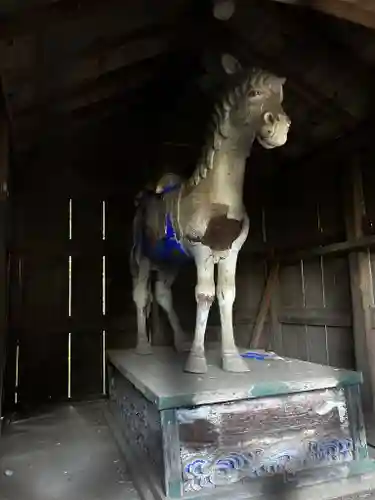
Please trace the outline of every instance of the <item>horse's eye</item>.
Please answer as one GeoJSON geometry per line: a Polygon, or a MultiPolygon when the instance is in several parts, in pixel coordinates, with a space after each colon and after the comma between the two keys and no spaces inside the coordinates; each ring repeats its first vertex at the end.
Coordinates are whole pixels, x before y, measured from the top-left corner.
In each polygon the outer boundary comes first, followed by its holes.
{"type": "Polygon", "coordinates": [[[258,90],[253,89],[249,91],[248,96],[251,98],[261,96],[261,92],[258,90]]]}

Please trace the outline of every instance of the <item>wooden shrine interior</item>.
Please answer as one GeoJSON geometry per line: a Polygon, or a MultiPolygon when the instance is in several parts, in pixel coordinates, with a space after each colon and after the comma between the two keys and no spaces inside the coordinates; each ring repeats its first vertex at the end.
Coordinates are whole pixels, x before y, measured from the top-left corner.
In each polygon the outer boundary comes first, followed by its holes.
{"type": "MultiPolygon", "coordinates": [[[[135,317],[128,266],[134,194],[160,171],[171,169],[187,175],[192,171],[202,140],[223,53],[230,53],[244,65],[262,66],[286,77],[285,108],[293,121],[287,146],[271,152],[254,146],[246,178],[245,199],[251,222],[250,236],[240,256],[235,309],[236,336],[240,344],[250,345],[252,334],[257,346],[274,348],[279,354],[330,365],[363,370],[365,381],[363,392],[365,405],[371,409],[375,399],[375,364],[370,362],[375,349],[375,161],[375,8],[372,1],[324,0],[313,2],[258,0],[236,0],[235,14],[226,22],[213,18],[211,2],[200,0],[106,0],[35,0],[28,2],[9,0],[0,5],[0,70],[2,90],[0,132],[0,366],[3,373],[3,414],[31,409],[52,402],[102,397],[105,392],[104,348],[132,347],[135,341],[135,317]]],[[[181,274],[174,288],[176,308],[187,331],[194,326],[194,270],[188,269],[181,274]]],[[[155,308],[152,313],[156,344],[170,343],[171,336],[162,313],[155,308]]],[[[215,306],[210,316],[208,338],[218,335],[219,318],[215,306]]]]}

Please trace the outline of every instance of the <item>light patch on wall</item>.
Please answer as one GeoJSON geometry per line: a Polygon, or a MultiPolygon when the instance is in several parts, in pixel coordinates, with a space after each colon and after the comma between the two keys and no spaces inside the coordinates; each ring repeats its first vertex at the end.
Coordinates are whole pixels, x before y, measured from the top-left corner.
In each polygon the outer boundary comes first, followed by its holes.
{"type": "MultiPolygon", "coordinates": [[[[301,277],[302,294],[303,300],[303,308],[306,308],[306,285],[305,280],[304,261],[302,260],[300,261],[301,277]]],[[[305,323],[304,327],[305,339],[306,357],[306,361],[310,361],[310,357],[309,346],[307,339],[308,339],[308,327],[305,323]]]]}
{"type": "Polygon", "coordinates": [[[16,405],[19,401],[18,395],[19,383],[19,367],[20,351],[20,347],[19,340],[17,340],[16,351],[16,358],[15,377],[15,390],[14,399],[16,405]]]}
{"type": "MultiPolygon", "coordinates": [[[[321,286],[322,284],[322,300],[323,308],[326,308],[326,302],[325,285],[324,262],[324,258],[322,255],[320,258],[321,286]]],[[[316,205],[317,228],[320,233],[324,233],[324,228],[322,227],[321,220],[320,205],[318,202],[316,205]]],[[[325,344],[326,360],[328,366],[329,364],[329,359],[328,336],[328,332],[327,325],[324,325],[325,339],[325,344]]]]}
{"type": "MultiPolygon", "coordinates": [[[[324,256],[321,256],[320,259],[321,280],[322,286],[322,298],[323,308],[326,308],[326,303],[325,282],[324,261],[324,256]]],[[[329,358],[328,337],[328,332],[327,325],[324,325],[325,337],[325,345],[326,357],[327,365],[329,365],[329,358]]]]}

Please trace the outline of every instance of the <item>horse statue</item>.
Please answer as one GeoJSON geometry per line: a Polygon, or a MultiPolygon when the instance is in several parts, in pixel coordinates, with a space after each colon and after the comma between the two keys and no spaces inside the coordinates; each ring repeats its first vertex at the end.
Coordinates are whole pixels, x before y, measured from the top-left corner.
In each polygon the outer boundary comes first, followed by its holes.
{"type": "Polygon", "coordinates": [[[201,374],[207,372],[204,341],[209,312],[215,297],[214,268],[218,266],[216,293],[220,312],[222,369],[231,372],[248,372],[248,366],[235,345],[232,314],[236,291],[235,276],[238,255],[248,235],[249,229],[249,219],[243,204],[243,188],[246,162],[255,139],[266,149],[280,147],[286,143],[291,121],[282,108],[284,79],[261,69],[245,70],[241,69],[230,77],[233,81],[213,112],[211,126],[199,160],[192,177],[186,180],[174,174],[166,174],[154,185],[150,185],[138,195],[136,212],[133,223],[133,246],[130,259],[133,282],[133,298],[137,311],[137,340],[136,353],[149,354],[153,352],[147,333],[147,320],[153,295],[167,315],[174,334],[174,343],[177,351],[189,350],[188,343],[173,306],[171,288],[181,264],[189,260],[195,261],[197,276],[195,291],[196,317],[194,336],[184,371],[201,374]],[[151,290],[150,277],[151,270],[156,272],[155,287],[151,290]]]}

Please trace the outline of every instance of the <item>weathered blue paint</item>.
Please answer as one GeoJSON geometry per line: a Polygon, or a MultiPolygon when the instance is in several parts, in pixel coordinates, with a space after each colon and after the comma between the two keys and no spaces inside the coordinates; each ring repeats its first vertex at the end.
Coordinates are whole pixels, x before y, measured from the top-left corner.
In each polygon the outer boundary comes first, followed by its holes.
{"type": "MultiPolygon", "coordinates": [[[[143,232],[142,239],[143,252],[153,262],[165,262],[180,264],[185,262],[191,259],[191,255],[186,250],[181,242],[177,237],[176,231],[172,221],[171,215],[168,212],[165,217],[164,230],[164,236],[156,241],[152,241],[145,232],[143,232]]],[[[161,196],[178,188],[180,185],[170,185],[172,186],[167,186],[159,196],[161,196]]]]}

